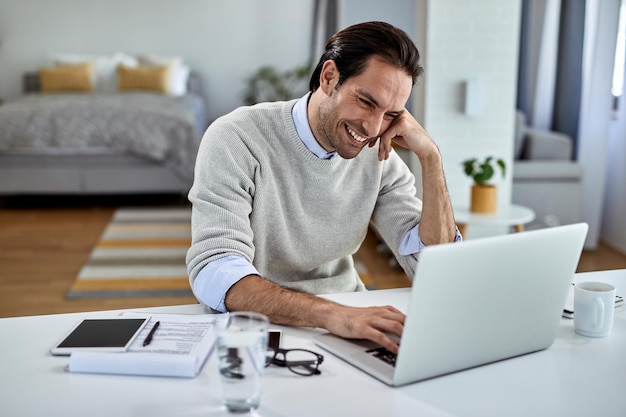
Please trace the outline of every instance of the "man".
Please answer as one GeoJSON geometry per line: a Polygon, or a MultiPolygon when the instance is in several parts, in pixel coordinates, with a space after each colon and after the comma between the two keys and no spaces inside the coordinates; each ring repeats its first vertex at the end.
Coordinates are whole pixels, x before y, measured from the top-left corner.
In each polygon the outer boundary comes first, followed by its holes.
{"type": "Polygon", "coordinates": [[[421,70],[417,48],[403,31],[383,22],[369,22],[349,27],[332,36],[311,78],[309,94],[299,100],[263,104],[240,108],[214,122],[205,133],[197,158],[194,183],[189,195],[193,208],[192,220],[193,242],[187,257],[191,285],[198,300],[217,311],[247,310],[265,313],[273,323],[300,326],[320,327],[343,337],[371,339],[395,353],[399,348],[388,334],[401,336],[405,315],[393,307],[352,308],[327,301],[314,294],[365,290],[354,267],[352,256],[359,248],[371,223],[386,241],[407,273],[412,275],[416,265],[418,252],[426,245],[460,240],[454,221],[438,148],[425,130],[404,108],[421,70]],[[417,154],[422,167],[423,201],[417,199],[413,176],[392,148],[393,142],[417,154]]]}

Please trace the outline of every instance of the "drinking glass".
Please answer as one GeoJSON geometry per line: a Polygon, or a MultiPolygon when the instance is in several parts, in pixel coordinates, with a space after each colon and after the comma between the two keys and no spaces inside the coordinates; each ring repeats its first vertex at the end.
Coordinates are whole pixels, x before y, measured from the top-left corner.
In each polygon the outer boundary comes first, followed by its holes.
{"type": "Polygon", "coordinates": [[[261,390],[266,358],[269,321],[265,315],[252,312],[236,312],[230,313],[226,326],[218,331],[217,342],[219,361],[219,367],[222,389],[222,401],[230,412],[247,412],[257,409],[260,403],[261,390]]]}

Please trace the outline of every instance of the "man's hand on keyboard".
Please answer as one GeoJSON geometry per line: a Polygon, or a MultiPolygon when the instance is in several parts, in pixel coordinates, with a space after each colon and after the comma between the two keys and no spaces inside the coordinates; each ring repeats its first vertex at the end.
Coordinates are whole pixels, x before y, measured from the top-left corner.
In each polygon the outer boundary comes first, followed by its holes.
{"type": "Polygon", "coordinates": [[[339,305],[335,305],[333,309],[334,311],[326,320],[325,328],[334,334],[345,338],[362,339],[368,339],[384,347],[390,351],[397,354],[398,350],[398,343],[388,336],[388,334],[394,335],[399,338],[402,334],[405,316],[402,312],[391,306],[369,307],[362,308],[358,307],[350,307],[339,305]]]}

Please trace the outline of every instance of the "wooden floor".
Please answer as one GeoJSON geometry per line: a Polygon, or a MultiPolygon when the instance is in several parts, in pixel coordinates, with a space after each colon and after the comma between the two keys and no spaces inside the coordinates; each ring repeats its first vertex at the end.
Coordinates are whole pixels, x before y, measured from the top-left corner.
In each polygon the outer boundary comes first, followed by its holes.
{"type": "MultiPolygon", "coordinates": [[[[69,200],[65,199],[55,204],[47,200],[45,206],[38,200],[20,200],[19,204],[0,200],[0,317],[8,317],[112,309],[118,309],[196,303],[193,297],[104,299],[66,300],[64,294],[74,279],[109,220],[116,206],[116,200],[95,200],[89,199],[69,200]]],[[[365,265],[369,276],[368,285],[379,289],[410,286],[410,282],[407,276],[399,269],[390,265],[388,256],[378,252],[376,237],[369,235],[356,258],[365,265]]],[[[603,244],[596,251],[584,251],[577,272],[626,268],[626,257],[603,244]]],[[[141,199],[133,201],[125,200],[124,205],[162,205],[183,204],[180,200],[162,199],[150,200],[141,199]]]]}
{"type": "Polygon", "coordinates": [[[56,204],[48,197],[45,203],[40,200],[21,199],[17,202],[0,202],[0,317],[8,317],[112,309],[119,309],[195,303],[195,297],[99,299],[65,299],[64,295],[86,260],[117,206],[116,202],[123,201],[125,206],[181,205],[179,197],[163,196],[150,196],[145,198],[134,198],[89,199],[64,198],[56,204]]]}

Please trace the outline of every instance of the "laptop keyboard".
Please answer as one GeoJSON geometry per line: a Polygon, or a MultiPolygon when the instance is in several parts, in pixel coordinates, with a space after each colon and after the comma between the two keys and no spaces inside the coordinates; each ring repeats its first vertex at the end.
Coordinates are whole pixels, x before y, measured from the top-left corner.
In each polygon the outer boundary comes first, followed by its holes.
{"type": "Polygon", "coordinates": [[[370,353],[373,356],[389,364],[394,367],[395,367],[397,355],[389,351],[383,347],[377,347],[379,348],[374,348],[366,350],[366,353],[370,353]]]}

